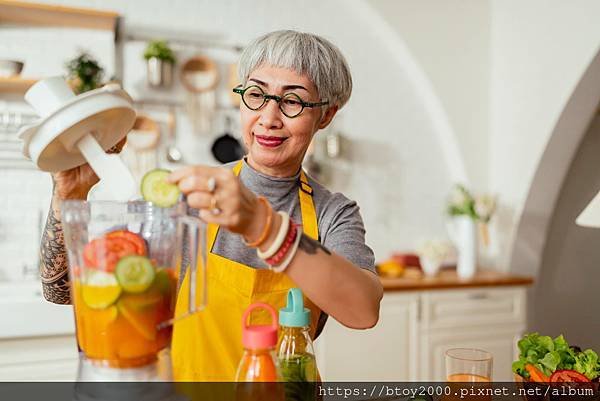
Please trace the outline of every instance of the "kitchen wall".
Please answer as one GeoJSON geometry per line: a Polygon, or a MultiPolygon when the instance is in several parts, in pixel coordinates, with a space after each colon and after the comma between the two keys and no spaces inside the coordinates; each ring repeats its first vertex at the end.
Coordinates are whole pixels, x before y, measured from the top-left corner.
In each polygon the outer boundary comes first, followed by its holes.
{"type": "MultiPolygon", "coordinates": [[[[367,230],[367,241],[374,249],[379,260],[387,257],[392,250],[412,248],[425,237],[444,237],[443,211],[446,194],[461,169],[460,160],[449,154],[440,139],[447,138],[447,132],[429,114],[431,94],[414,82],[415,66],[408,53],[391,53],[388,40],[374,26],[384,23],[366,2],[358,1],[255,1],[249,2],[227,1],[172,1],[167,4],[160,0],[123,2],[115,0],[93,1],[53,0],[46,3],[114,10],[123,15],[127,29],[150,28],[186,32],[192,37],[214,36],[242,44],[262,33],[279,28],[291,28],[315,32],[328,37],[342,49],[352,69],[355,85],[352,99],[339,115],[332,129],[344,135],[342,158],[324,162],[331,178],[329,186],[358,201],[361,207],[367,230]]],[[[52,30],[51,35],[45,29],[3,26],[0,30],[0,52],[3,56],[24,58],[27,65],[23,75],[35,76],[61,73],[64,60],[73,56],[75,47],[91,50],[109,70],[113,61],[109,38],[99,37],[77,30],[52,30]],[[36,41],[48,33],[52,43],[36,41]],[[36,51],[38,44],[46,49],[43,54],[36,51]]],[[[207,145],[215,135],[199,138],[192,135],[184,114],[180,113],[178,120],[183,148],[190,150],[186,156],[193,162],[215,163],[208,155],[207,145]]],[[[139,85],[144,79],[143,65],[140,61],[141,54],[130,47],[125,52],[125,87],[131,92],[141,96],[139,85]]],[[[31,212],[28,208],[15,206],[12,210],[25,215],[31,212]]],[[[11,241],[23,241],[22,237],[14,238],[4,231],[3,236],[11,241]]],[[[17,176],[0,177],[0,186],[7,180],[15,180],[17,176]]],[[[14,254],[3,255],[4,260],[13,260],[14,254]]],[[[48,188],[40,186],[40,193],[47,193],[48,188]]],[[[5,195],[12,199],[16,193],[5,195]]]]}
{"type": "Polygon", "coordinates": [[[491,5],[491,95],[490,148],[490,188],[501,195],[501,218],[498,222],[503,234],[503,251],[501,264],[508,266],[513,249],[516,230],[536,169],[562,111],[586,69],[600,49],[600,27],[595,16],[600,15],[600,2],[593,0],[578,0],[566,2],[559,0],[531,0],[526,2],[515,0],[492,0],[491,5]]]}
{"type": "MultiPolygon", "coordinates": [[[[449,121],[460,150],[471,185],[475,188],[493,191],[499,195],[500,206],[498,214],[492,223],[493,242],[490,253],[499,269],[511,270],[515,234],[530,187],[541,157],[566,103],[590,62],[600,48],[600,28],[595,17],[600,14],[600,3],[593,0],[560,1],[529,0],[525,2],[516,0],[447,1],[425,0],[370,0],[372,5],[405,43],[427,75],[449,121]]],[[[533,266],[527,273],[535,273],[533,266]]]]}

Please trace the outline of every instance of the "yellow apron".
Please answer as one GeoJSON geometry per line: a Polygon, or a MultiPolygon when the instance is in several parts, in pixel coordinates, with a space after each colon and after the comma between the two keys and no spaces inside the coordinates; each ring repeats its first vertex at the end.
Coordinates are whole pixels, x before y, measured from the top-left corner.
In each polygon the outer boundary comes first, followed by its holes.
{"type": "MultiPolygon", "coordinates": [[[[175,323],[172,346],[173,372],[176,381],[233,381],[243,352],[241,337],[242,315],[245,309],[251,304],[259,301],[267,303],[274,307],[277,311],[286,305],[288,289],[297,286],[286,274],[273,272],[267,269],[256,269],[215,254],[211,252],[219,229],[218,225],[209,224],[207,231],[207,307],[202,311],[175,323]]],[[[316,214],[312,197],[312,190],[303,171],[301,171],[299,195],[304,233],[314,239],[318,240],[318,230],[316,214]]],[[[311,337],[314,338],[321,310],[305,296],[305,306],[311,310],[311,337]]],[[[186,312],[189,304],[188,291],[184,290],[179,293],[176,309],[176,317],[186,312]]],[[[261,310],[252,314],[251,324],[265,324],[271,319],[267,312],[261,310]]],[[[242,166],[241,161],[232,169],[238,176],[242,166]]],[[[190,274],[186,274],[181,288],[187,288],[190,274]]]]}

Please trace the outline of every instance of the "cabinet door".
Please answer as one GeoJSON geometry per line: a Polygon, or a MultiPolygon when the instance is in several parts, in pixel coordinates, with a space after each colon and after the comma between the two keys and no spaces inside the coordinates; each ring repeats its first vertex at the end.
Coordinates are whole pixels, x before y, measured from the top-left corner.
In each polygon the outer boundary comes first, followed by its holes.
{"type": "Polygon", "coordinates": [[[493,354],[492,378],[496,381],[513,381],[513,376],[511,370],[511,364],[517,354],[516,343],[524,328],[519,325],[508,326],[504,325],[497,325],[484,328],[460,328],[432,331],[421,336],[420,380],[427,381],[444,381],[446,376],[445,367],[445,351],[451,348],[476,348],[485,350],[493,354]]]}
{"type": "Polygon", "coordinates": [[[418,296],[409,294],[386,293],[381,304],[379,323],[372,329],[366,330],[353,330],[343,326],[332,318],[329,319],[323,332],[315,343],[318,367],[323,380],[330,381],[401,381],[414,380],[417,366],[417,328],[416,321],[418,296]]]}
{"type": "Polygon", "coordinates": [[[72,381],[76,379],[78,363],[78,353],[75,336],[70,334],[69,336],[58,336],[2,340],[0,344],[0,381],[72,381]]]}

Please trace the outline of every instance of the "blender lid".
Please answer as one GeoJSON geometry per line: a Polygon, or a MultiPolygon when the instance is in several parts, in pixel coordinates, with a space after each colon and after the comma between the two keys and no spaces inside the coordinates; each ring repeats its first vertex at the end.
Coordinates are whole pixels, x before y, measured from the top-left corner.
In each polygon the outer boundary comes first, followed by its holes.
{"type": "Polygon", "coordinates": [[[66,170],[85,163],[85,159],[75,144],[80,138],[91,133],[105,151],[117,143],[129,132],[135,121],[135,112],[132,105],[132,98],[117,84],[112,84],[75,96],[61,77],[53,77],[38,82],[26,93],[25,98],[41,117],[39,121],[22,129],[18,135],[23,142],[22,152],[42,170],[52,172],[66,170]]]}

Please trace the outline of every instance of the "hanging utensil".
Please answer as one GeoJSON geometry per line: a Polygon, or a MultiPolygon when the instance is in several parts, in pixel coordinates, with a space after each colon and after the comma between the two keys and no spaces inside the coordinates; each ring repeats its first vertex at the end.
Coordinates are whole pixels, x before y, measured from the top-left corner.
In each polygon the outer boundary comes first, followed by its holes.
{"type": "Polygon", "coordinates": [[[167,129],[168,139],[166,151],[166,158],[168,162],[173,163],[179,163],[183,161],[183,156],[180,150],[176,146],[176,117],[173,109],[170,109],[167,118],[167,129]]]}
{"type": "Polygon", "coordinates": [[[245,153],[242,145],[231,133],[231,125],[232,121],[230,117],[226,115],[225,120],[225,132],[215,140],[211,148],[211,151],[216,160],[224,164],[241,159],[245,153]]]}
{"type": "Polygon", "coordinates": [[[205,56],[194,56],[186,61],[182,66],[180,73],[180,80],[188,93],[186,105],[187,111],[190,117],[195,132],[200,133],[205,133],[210,132],[212,119],[216,110],[216,94],[215,90],[219,80],[219,75],[216,63],[211,59],[205,56]]]}
{"type": "Polygon", "coordinates": [[[144,115],[138,115],[133,126],[132,130],[128,133],[126,145],[122,153],[122,157],[129,166],[138,184],[145,173],[157,167],[158,163],[157,151],[160,139],[160,130],[159,125],[155,120],[148,116],[144,115]]]}

